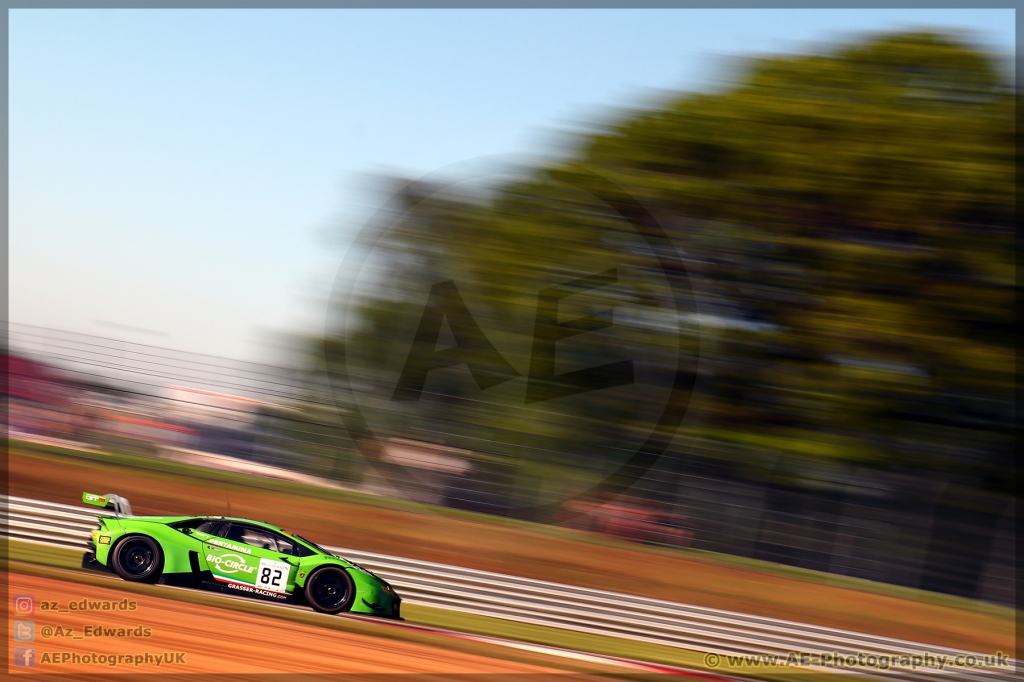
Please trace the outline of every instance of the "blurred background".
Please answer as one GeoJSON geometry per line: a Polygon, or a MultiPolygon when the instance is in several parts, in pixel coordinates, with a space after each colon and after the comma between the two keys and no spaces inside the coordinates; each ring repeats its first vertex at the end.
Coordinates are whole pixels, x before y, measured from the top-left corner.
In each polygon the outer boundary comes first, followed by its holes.
{"type": "MultiPolygon", "coordinates": [[[[401,74],[388,48],[413,29],[394,14],[354,13],[312,29],[308,13],[286,13],[274,31],[254,18],[168,13],[160,41],[142,47],[161,19],[152,14],[89,16],[73,29],[68,13],[16,12],[11,14],[11,318],[7,359],[11,440],[163,459],[570,528],[633,542],[710,551],[1005,604],[1014,603],[1014,78],[1012,13],[805,13],[805,26],[794,28],[786,13],[673,13],[595,13],[581,23],[568,13],[516,15],[496,61],[469,62],[503,18],[484,13],[462,56],[416,43],[436,71],[401,74]],[[347,131],[314,160],[303,125],[331,126],[337,96],[352,110],[393,106],[382,120],[338,118],[347,131]],[[232,64],[248,53],[229,48],[273,34],[269,55],[313,34],[301,62],[232,64]],[[458,160],[501,152],[527,152],[530,158],[431,172],[458,160]],[[650,211],[666,240],[648,239],[628,217],[634,200],[650,211]],[[341,57],[328,47],[331,30],[354,40],[360,28],[375,38],[341,57]],[[217,79],[191,81],[205,49],[216,51],[217,79]],[[658,424],[675,388],[682,396],[680,419],[658,424]],[[36,80],[75,55],[89,57],[80,69],[36,80]],[[703,26],[720,30],[694,49],[677,46],[703,26]],[[368,173],[339,191],[336,180],[345,164],[368,173]],[[554,31],[569,24],[567,46],[551,53],[554,31]],[[150,54],[131,70],[110,65],[131,54],[150,54]],[[416,400],[395,392],[418,371],[416,400]],[[676,435],[651,450],[649,436],[663,427],[676,435]],[[610,36],[605,62],[582,66],[610,36]],[[566,283],[614,270],[599,286],[566,283]],[[182,55],[183,35],[202,45],[198,55],[182,55]],[[545,130],[517,142],[524,120],[545,130]],[[291,73],[303,73],[292,90],[274,90],[291,73]],[[305,82],[309,73],[331,73],[337,82],[305,82]],[[202,154],[205,137],[231,139],[202,154]],[[543,293],[562,298],[544,314],[543,293]],[[395,99],[410,77],[420,88],[395,99]],[[163,109],[175,91],[190,99],[163,109]],[[312,171],[320,187],[297,186],[312,171]],[[346,79],[364,82],[346,97],[346,79]],[[646,57],[622,56],[642,44],[646,57]]],[[[474,20],[431,12],[426,25],[463,33],[474,20]]]]}

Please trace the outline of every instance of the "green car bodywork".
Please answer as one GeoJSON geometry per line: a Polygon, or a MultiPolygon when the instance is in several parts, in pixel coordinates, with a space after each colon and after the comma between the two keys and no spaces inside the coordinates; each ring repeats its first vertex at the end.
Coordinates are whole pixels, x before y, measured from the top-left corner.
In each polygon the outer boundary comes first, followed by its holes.
{"type": "Polygon", "coordinates": [[[113,516],[100,516],[82,563],[84,568],[113,572],[127,580],[138,582],[154,582],[213,590],[277,602],[305,604],[320,612],[335,613],[345,611],[399,619],[401,599],[387,582],[371,572],[308,541],[265,522],[232,517],[186,516],[132,516],[127,501],[119,496],[84,493],[83,502],[115,511],[113,516]]]}

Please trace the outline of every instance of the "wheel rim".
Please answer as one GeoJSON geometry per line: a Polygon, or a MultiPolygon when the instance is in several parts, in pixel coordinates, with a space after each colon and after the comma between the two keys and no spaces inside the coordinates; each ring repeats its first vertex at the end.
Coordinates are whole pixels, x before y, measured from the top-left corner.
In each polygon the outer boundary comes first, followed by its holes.
{"type": "Polygon", "coordinates": [[[152,549],[146,543],[139,541],[134,541],[127,544],[121,552],[121,564],[123,569],[130,574],[134,576],[140,576],[145,574],[152,569],[154,562],[154,554],[152,549]]]}
{"type": "Polygon", "coordinates": [[[314,576],[313,589],[313,597],[317,604],[324,608],[335,608],[343,604],[348,597],[348,583],[337,571],[323,571],[318,575],[314,576]]]}

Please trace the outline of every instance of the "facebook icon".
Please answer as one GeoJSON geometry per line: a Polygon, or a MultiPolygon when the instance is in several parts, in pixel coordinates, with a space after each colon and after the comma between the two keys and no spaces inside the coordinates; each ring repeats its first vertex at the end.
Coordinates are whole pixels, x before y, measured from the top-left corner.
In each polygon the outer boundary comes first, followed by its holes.
{"type": "Polygon", "coordinates": [[[14,647],[14,663],[15,667],[27,668],[34,667],[34,647],[14,647]]]}

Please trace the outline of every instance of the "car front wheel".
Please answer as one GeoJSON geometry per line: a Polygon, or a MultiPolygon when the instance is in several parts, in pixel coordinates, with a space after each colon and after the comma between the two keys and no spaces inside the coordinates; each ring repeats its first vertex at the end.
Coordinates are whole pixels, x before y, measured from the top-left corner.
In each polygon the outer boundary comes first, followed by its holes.
{"type": "Polygon", "coordinates": [[[126,581],[152,583],[159,579],[162,572],[163,562],[163,554],[158,542],[146,536],[136,535],[124,538],[113,548],[111,564],[115,572],[126,581]]]}
{"type": "Polygon", "coordinates": [[[352,579],[345,570],[338,567],[330,566],[320,569],[311,575],[305,587],[306,600],[314,610],[324,613],[335,614],[349,609],[355,597],[355,587],[352,579]]]}

